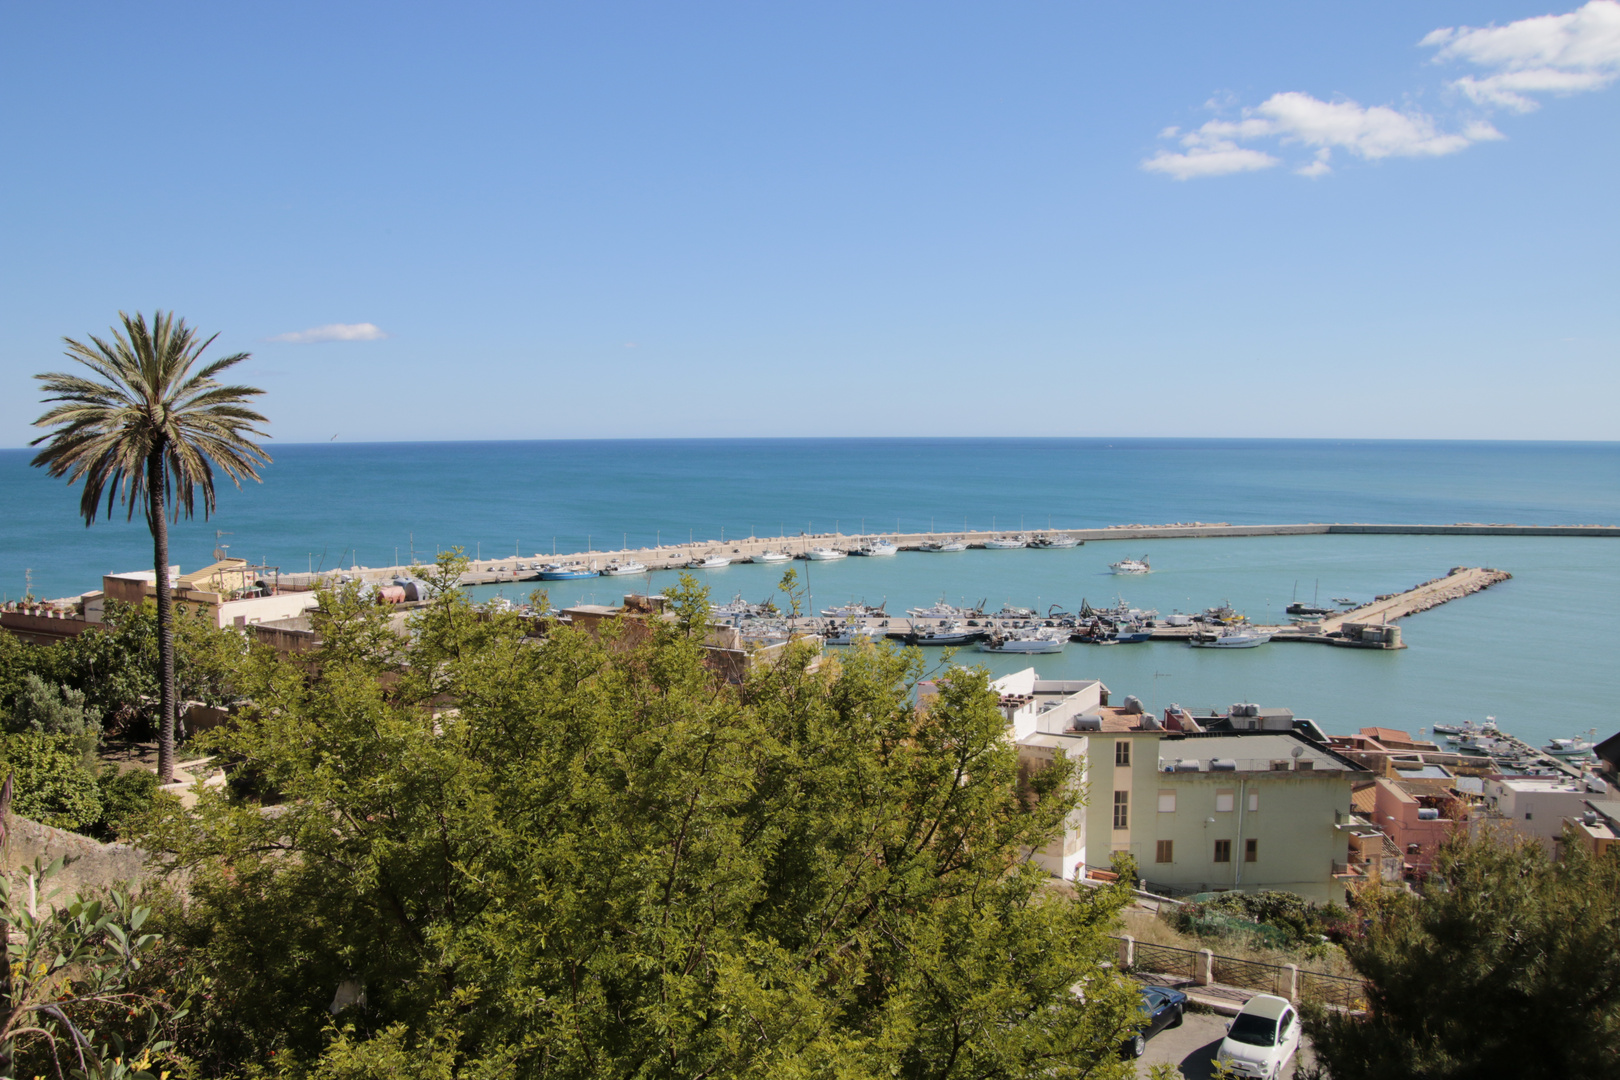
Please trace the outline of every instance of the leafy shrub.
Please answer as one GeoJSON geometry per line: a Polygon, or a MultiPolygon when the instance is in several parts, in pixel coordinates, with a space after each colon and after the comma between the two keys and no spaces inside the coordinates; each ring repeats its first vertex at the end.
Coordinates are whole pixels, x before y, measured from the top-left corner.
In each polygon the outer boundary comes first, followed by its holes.
{"type": "Polygon", "coordinates": [[[1255,892],[1232,892],[1217,894],[1167,913],[1167,919],[1182,932],[1204,937],[1247,938],[1258,944],[1281,948],[1319,945],[1324,937],[1337,940],[1342,937],[1348,922],[1348,913],[1339,905],[1314,903],[1296,894],[1277,889],[1255,892]]]}
{"type": "Polygon", "coordinates": [[[15,793],[12,808],[16,814],[53,827],[82,832],[95,827],[103,818],[101,794],[95,777],[85,768],[82,750],[77,739],[68,735],[48,735],[29,732],[9,735],[0,740],[0,770],[15,774],[15,793]]]}
{"type": "Polygon", "coordinates": [[[153,810],[155,804],[174,797],[160,792],[157,774],[145,769],[134,769],[120,773],[115,765],[106,765],[97,782],[103,808],[102,817],[93,834],[104,840],[117,840],[128,836],[142,819],[153,810]]]}

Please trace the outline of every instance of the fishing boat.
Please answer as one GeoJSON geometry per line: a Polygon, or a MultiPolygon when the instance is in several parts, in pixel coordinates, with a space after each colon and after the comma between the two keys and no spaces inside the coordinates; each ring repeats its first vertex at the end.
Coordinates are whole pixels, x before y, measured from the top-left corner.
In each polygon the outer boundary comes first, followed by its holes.
{"type": "Polygon", "coordinates": [[[1139,560],[1128,558],[1109,565],[1111,572],[1120,575],[1144,575],[1151,572],[1149,557],[1145,555],[1139,560]]]}
{"type": "Polygon", "coordinates": [[[1459,753],[1482,756],[1510,756],[1518,753],[1518,748],[1512,743],[1504,739],[1482,734],[1461,736],[1456,741],[1456,748],[1459,753]]]}
{"type": "Polygon", "coordinates": [[[772,550],[768,550],[756,554],[750,557],[750,562],[757,564],[772,564],[790,561],[791,557],[787,554],[772,550]]]}
{"type": "Polygon", "coordinates": [[[1577,758],[1589,755],[1595,750],[1595,744],[1592,740],[1597,732],[1595,728],[1588,732],[1587,738],[1554,738],[1543,748],[1543,752],[1555,757],[1568,758],[1577,758]]]}
{"type": "Polygon", "coordinates": [[[822,637],[825,645],[844,646],[851,645],[863,640],[875,643],[884,637],[886,633],[878,628],[850,623],[832,624],[822,631],[822,637]]]}
{"type": "Polygon", "coordinates": [[[1495,718],[1488,716],[1483,724],[1476,724],[1471,721],[1464,721],[1461,725],[1443,724],[1433,724],[1433,732],[1450,736],[1488,735],[1495,736],[1500,733],[1495,718]]]}
{"type": "Polygon", "coordinates": [[[821,615],[832,618],[842,619],[859,618],[887,618],[886,601],[879,605],[873,606],[862,603],[851,603],[822,610],[821,615]]]}
{"type": "Polygon", "coordinates": [[[1224,627],[1217,631],[1201,633],[1188,640],[1191,647],[1232,649],[1253,648],[1271,641],[1271,634],[1246,627],[1224,627]]]}
{"type": "Polygon", "coordinates": [[[1214,624],[1230,626],[1246,622],[1246,616],[1238,612],[1226,602],[1219,606],[1206,609],[1201,615],[1193,617],[1196,621],[1208,624],[1214,624]]]}
{"type": "Polygon", "coordinates": [[[1149,641],[1152,637],[1152,629],[1137,623],[1128,623],[1116,626],[1114,633],[1114,641],[1119,644],[1131,644],[1149,641]]]}
{"type": "Polygon", "coordinates": [[[967,544],[958,538],[947,541],[932,541],[923,543],[918,547],[919,551],[936,553],[959,552],[967,550],[967,544]]]}
{"type": "Polygon", "coordinates": [[[1021,537],[998,537],[984,541],[984,548],[992,550],[1012,550],[1026,548],[1029,544],[1028,539],[1021,537]]]}
{"type": "Polygon", "coordinates": [[[1002,619],[1031,619],[1036,617],[1036,612],[1032,609],[1016,606],[1008,602],[998,611],[992,614],[991,618],[1002,619]]]}
{"type": "Polygon", "coordinates": [[[647,572],[648,568],[638,561],[631,560],[626,562],[613,561],[600,571],[601,576],[626,576],[642,574],[647,572]]]}
{"type": "Polygon", "coordinates": [[[984,636],[984,631],[967,627],[957,620],[949,620],[933,628],[921,628],[913,624],[910,631],[905,635],[904,640],[907,645],[928,645],[951,646],[971,644],[984,636]]]}
{"type": "Polygon", "coordinates": [[[728,557],[710,554],[705,556],[695,557],[686,564],[688,568],[697,569],[717,569],[729,566],[731,561],[728,557]]]}
{"type": "Polygon", "coordinates": [[[898,546],[890,542],[881,540],[874,540],[858,546],[850,551],[852,555],[867,557],[886,557],[896,555],[899,550],[898,546]]]}
{"type": "Polygon", "coordinates": [[[1065,534],[1040,534],[1030,541],[1028,546],[1032,548],[1049,550],[1064,549],[1070,549],[1081,545],[1085,542],[1065,534]]]}
{"type": "Polygon", "coordinates": [[[838,549],[821,546],[809,550],[805,557],[812,561],[835,561],[844,559],[848,556],[846,552],[838,549]]]}
{"type": "Polygon", "coordinates": [[[1067,643],[1067,637],[1059,631],[1049,628],[1038,628],[1029,630],[1006,632],[998,631],[976,645],[980,651],[1007,654],[1048,654],[1062,652],[1067,643]]]}
{"type": "Polygon", "coordinates": [[[936,619],[956,619],[977,618],[983,614],[983,600],[978,607],[972,609],[950,605],[943,598],[929,607],[907,609],[907,614],[915,618],[936,619]]]}
{"type": "Polygon", "coordinates": [[[539,579],[551,581],[580,579],[594,577],[599,575],[599,571],[579,564],[545,563],[539,569],[539,579]]]}

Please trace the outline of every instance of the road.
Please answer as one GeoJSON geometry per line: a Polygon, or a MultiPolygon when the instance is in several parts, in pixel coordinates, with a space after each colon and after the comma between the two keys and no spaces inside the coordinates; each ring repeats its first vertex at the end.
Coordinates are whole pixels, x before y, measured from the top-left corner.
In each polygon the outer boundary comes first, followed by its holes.
{"type": "MultiPolygon", "coordinates": [[[[1145,1078],[1151,1065],[1169,1063],[1181,1068],[1185,1080],[1212,1080],[1214,1055],[1224,1036],[1229,1018],[1209,1013],[1187,1013],[1181,1027],[1163,1030],[1149,1042],[1146,1053],[1138,1062],[1137,1075],[1145,1078]]],[[[1290,1080],[1301,1057],[1309,1058],[1309,1044],[1302,1044],[1301,1050],[1282,1072],[1283,1080],[1290,1080]]]]}

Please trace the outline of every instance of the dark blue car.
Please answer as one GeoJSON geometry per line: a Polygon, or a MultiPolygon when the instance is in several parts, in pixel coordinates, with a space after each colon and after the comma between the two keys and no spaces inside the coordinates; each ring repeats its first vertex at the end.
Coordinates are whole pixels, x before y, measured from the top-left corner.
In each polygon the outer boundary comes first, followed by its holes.
{"type": "Polygon", "coordinates": [[[1143,1027],[1123,1043],[1122,1052],[1126,1057],[1139,1058],[1144,1054],[1148,1040],[1165,1028],[1179,1026],[1182,1022],[1188,999],[1183,992],[1167,987],[1145,986],[1140,988],[1143,1009],[1148,1019],[1143,1027]]]}

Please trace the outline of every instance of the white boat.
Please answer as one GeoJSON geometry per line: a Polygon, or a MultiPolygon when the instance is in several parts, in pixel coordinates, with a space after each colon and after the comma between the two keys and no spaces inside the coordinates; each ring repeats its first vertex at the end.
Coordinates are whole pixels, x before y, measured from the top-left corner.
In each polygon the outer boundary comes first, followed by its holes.
{"type": "Polygon", "coordinates": [[[816,547],[809,550],[806,554],[806,558],[812,561],[832,561],[841,560],[847,557],[847,553],[841,550],[827,547],[816,547]]]}
{"type": "Polygon", "coordinates": [[[711,555],[695,557],[687,563],[688,568],[699,569],[714,569],[723,568],[730,565],[731,560],[726,556],[711,555]]]}
{"type": "Polygon", "coordinates": [[[1508,756],[1518,753],[1518,748],[1506,740],[1483,734],[1462,736],[1456,742],[1456,747],[1459,753],[1478,755],[1495,755],[1508,756]]]}
{"type": "Polygon", "coordinates": [[[1032,609],[1016,606],[1008,602],[998,611],[992,614],[992,618],[1009,620],[1018,619],[1031,619],[1036,617],[1036,612],[1032,609]]]}
{"type": "Polygon", "coordinates": [[[992,550],[1009,550],[1022,549],[1028,546],[1027,539],[1020,537],[998,537],[984,541],[984,548],[992,550]]]}
{"type": "Polygon", "coordinates": [[[881,540],[875,540],[859,546],[851,550],[850,554],[867,557],[886,557],[896,555],[899,550],[898,546],[890,542],[881,540]]]}
{"type": "Polygon", "coordinates": [[[884,631],[875,627],[846,624],[829,626],[822,634],[824,643],[828,645],[851,645],[863,640],[875,643],[886,636],[884,631]]]}
{"type": "Polygon", "coordinates": [[[998,632],[976,646],[980,651],[1007,654],[1046,654],[1062,652],[1068,642],[1067,633],[1050,628],[1039,628],[1030,630],[1005,633],[998,632]]]}
{"type": "Polygon", "coordinates": [[[976,618],[982,614],[982,607],[975,609],[960,608],[949,604],[943,599],[926,608],[919,608],[907,609],[907,614],[916,618],[941,619],[976,618]]]}
{"type": "Polygon", "coordinates": [[[857,618],[887,618],[886,602],[877,606],[873,606],[862,603],[851,603],[822,610],[821,615],[832,618],[842,619],[857,618]]]}
{"type": "Polygon", "coordinates": [[[1031,540],[1028,546],[1032,548],[1043,549],[1070,549],[1078,546],[1084,542],[1066,534],[1057,533],[1040,535],[1031,540]]]}
{"type": "Polygon", "coordinates": [[[1200,634],[1189,640],[1190,647],[1235,649],[1256,647],[1270,641],[1272,634],[1249,628],[1225,627],[1214,633],[1200,634]]]}
{"type": "Polygon", "coordinates": [[[918,551],[937,553],[967,551],[967,545],[964,541],[957,539],[941,542],[936,541],[923,543],[919,546],[918,551]]]}
{"type": "Polygon", "coordinates": [[[1434,724],[1433,729],[1434,733],[1450,736],[1486,735],[1495,736],[1500,733],[1494,717],[1488,716],[1483,724],[1476,724],[1471,721],[1464,721],[1461,725],[1441,724],[1434,724]]]}
{"type": "Polygon", "coordinates": [[[626,576],[646,573],[648,569],[645,565],[637,561],[632,560],[625,562],[612,561],[600,572],[602,576],[626,576]]]}
{"type": "Polygon", "coordinates": [[[1594,739],[1596,734],[1595,728],[1589,732],[1587,737],[1557,738],[1551,739],[1548,745],[1542,751],[1554,757],[1576,758],[1590,755],[1595,749],[1594,739]]]}
{"type": "Polygon", "coordinates": [[[970,644],[984,636],[983,631],[965,626],[959,622],[952,620],[933,628],[920,628],[914,625],[905,638],[906,645],[931,645],[952,646],[970,644]]]}
{"type": "Polygon", "coordinates": [[[1110,569],[1114,574],[1129,575],[1143,575],[1151,572],[1149,557],[1144,555],[1140,560],[1128,558],[1109,565],[1110,569]]]}
{"type": "Polygon", "coordinates": [[[791,557],[784,553],[770,550],[750,556],[750,562],[757,564],[770,564],[790,561],[791,557]]]}

